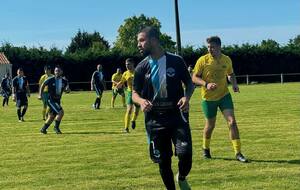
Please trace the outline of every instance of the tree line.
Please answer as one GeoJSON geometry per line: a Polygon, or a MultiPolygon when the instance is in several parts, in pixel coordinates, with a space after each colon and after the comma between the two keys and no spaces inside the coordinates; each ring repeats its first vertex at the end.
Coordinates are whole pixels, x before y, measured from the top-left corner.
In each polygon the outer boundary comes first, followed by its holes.
{"type": "MultiPolygon", "coordinates": [[[[98,32],[89,33],[85,31],[78,30],[75,36],[72,37],[70,45],[64,50],[53,47],[49,49],[42,47],[17,47],[9,43],[3,43],[0,47],[0,52],[4,52],[13,65],[13,74],[18,67],[23,67],[26,74],[29,78],[31,83],[36,83],[43,72],[43,68],[46,64],[53,67],[58,64],[63,67],[66,77],[73,82],[85,82],[90,80],[91,75],[96,68],[96,64],[102,64],[104,71],[106,80],[109,81],[111,76],[119,66],[124,72],[125,68],[125,59],[129,57],[133,58],[137,63],[143,59],[138,53],[136,35],[140,29],[146,26],[152,26],[160,30],[162,24],[154,17],[147,17],[143,15],[128,18],[124,20],[124,24],[119,27],[117,39],[111,48],[109,42],[98,32]]],[[[293,39],[290,39],[288,43],[283,46],[271,39],[264,40],[259,44],[248,44],[223,46],[223,53],[232,57],[235,73],[238,75],[290,73],[300,73],[300,34],[293,39]]],[[[194,65],[199,57],[207,52],[206,46],[196,48],[192,46],[186,46],[182,48],[182,56],[188,65],[194,65]]],[[[160,32],[160,37],[162,45],[167,51],[175,52],[176,44],[169,35],[160,32]]],[[[88,88],[87,85],[77,85],[78,88],[84,89],[88,88]]]]}

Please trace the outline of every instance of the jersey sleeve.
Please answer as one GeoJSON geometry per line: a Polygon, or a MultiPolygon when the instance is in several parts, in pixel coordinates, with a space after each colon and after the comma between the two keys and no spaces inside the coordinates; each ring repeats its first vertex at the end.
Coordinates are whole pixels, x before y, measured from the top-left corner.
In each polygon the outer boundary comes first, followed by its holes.
{"type": "Polygon", "coordinates": [[[228,57],[228,62],[227,60],[228,64],[227,71],[227,75],[229,75],[233,73],[234,73],[232,63],[232,59],[231,61],[230,57],[228,57]]]}
{"type": "Polygon", "coordinates": [[[121,80],[120,80],[123,84],[127,81],[126,77],[126,73],[128,72],[124,72],[122,75],[121,80]]]}
{"type": "Polygon", "coordinates": [[[133,90],[137,92],[140,96],[141,95],[143,88],[144,80],[144,76],[146,76],[142,74],[143,72],[142,73],[142,68],[143,67],[139,66],[135,69],[135,72],[133,80],[133,90]]]}
{"type": "Polygon", "coordinates": [[[193,74],[194,73],[199,76],[201,76],[203,71],[203,66],[205,62],[205,59],[203,55],[202,57],[200,57],[197,61],[193,70],[193,74]]]}

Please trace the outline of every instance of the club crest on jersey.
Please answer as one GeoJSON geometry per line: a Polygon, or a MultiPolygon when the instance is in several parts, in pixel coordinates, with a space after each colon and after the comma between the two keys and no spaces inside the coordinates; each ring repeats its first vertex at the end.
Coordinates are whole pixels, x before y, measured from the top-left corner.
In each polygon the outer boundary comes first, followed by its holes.
{"type": "Polygon", "coordinates": [[[171,67],[169,67],[168,69],[167,67],[166,73],[168,77],[174,77],[176,73],[175,74],[175,69],[171,67]]]}

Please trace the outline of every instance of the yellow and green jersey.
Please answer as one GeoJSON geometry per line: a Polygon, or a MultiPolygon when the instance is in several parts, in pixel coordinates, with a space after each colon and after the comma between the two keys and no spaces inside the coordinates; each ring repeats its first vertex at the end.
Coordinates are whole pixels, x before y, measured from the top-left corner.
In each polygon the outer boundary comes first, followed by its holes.
{"type": "MultiPolygon", "coordinates": [[[[117,82],[117,83],[121,81],[122,75],[122,73],[114,73],[112,76],[111,80],[117,82]]],[[[116,88],[116,84],[114,83],[112,83],[112,89],[115,89],[116,88]]]]}
{"type": "Polygon", "coordinates": [[[128,70],[124,72],[122,76],[121,81],[123,83],[127,82],[127,89],[128,91],[132,91],[133,84],[134,72],[135,71],[130,71],[128,70]]]}
{"type": "MultiPolygon", "coordinates": [[[[46,80],[51,77],[55,76],[51,74],[49,75],[45,74],[41,76],[39,82],[39,86],[41,86],[44,82],[46,80]]],[[[46,85],[43,92],[48,92],[48,88],[46,85]]]]}
{"type": "Polygon", "coordinates": [[[222,54],[220,58],[215,58],[209,53],[205,55],[200,57],[197,61],[193,71],[195,73],[208,83],[216,83],[217,87],[215,90],[208,90],[204,87],[201,88],[201,91],[202,99],[210,101],[215,101],[220,99],[229,93],[227,80],[227,76],[233,73],[232,61],[231,61],[230,57],[226,56],[227,55],[222,54]]]}

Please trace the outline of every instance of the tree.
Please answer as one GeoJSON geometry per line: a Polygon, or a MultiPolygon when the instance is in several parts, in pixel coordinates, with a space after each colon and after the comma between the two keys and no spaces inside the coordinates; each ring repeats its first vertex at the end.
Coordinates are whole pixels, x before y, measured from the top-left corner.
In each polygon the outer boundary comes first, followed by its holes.
{"type": "MultiPolygon", "coordinates": [[[[124,20],[124,24],[120,26],[118,30],[118,34],[116,42],[114,44],[114,48],[118,49],[124,52],[138,53],[137,46],[137,35],[139,31],[143,28],[147,26],[151,26],[154,27],[160,31],[161,26],[161,24],[157,18],[153,17],[151,18],[147,17],[143,14],[142,13],[139,17],[135,16],[128,18],[124,20]]],[[[162,45],[166,50],[173,51],[175,50],[175,46],[176,42],[172,41],[171,37],[166,34],[163,34],[160,32],[160,38],[162,45]]]]}
{"type": "Polygon", "coordinates": [[[84,31],[82,32],[79,30],[75,36],[74,38],[73,36],[71,43],[68,47],[66,52],[69,53],[74,53],[78,51],[85,51],[91,48],[94,50],[101,51],[105,51],[109,50],[110,46],[109,47],[109,42],[104,39],[100,34],[100,33],[95,31],[94,33],[90,34],[84,31]]]}
{"type": "Polygon", "coordinates": [[[278,49],[280,47],[279,43],[271,39],[267,39],[269,40],[264,40],[262,41],[260,46],[262,49],[266,49],[273,50],[278,49]]]}

